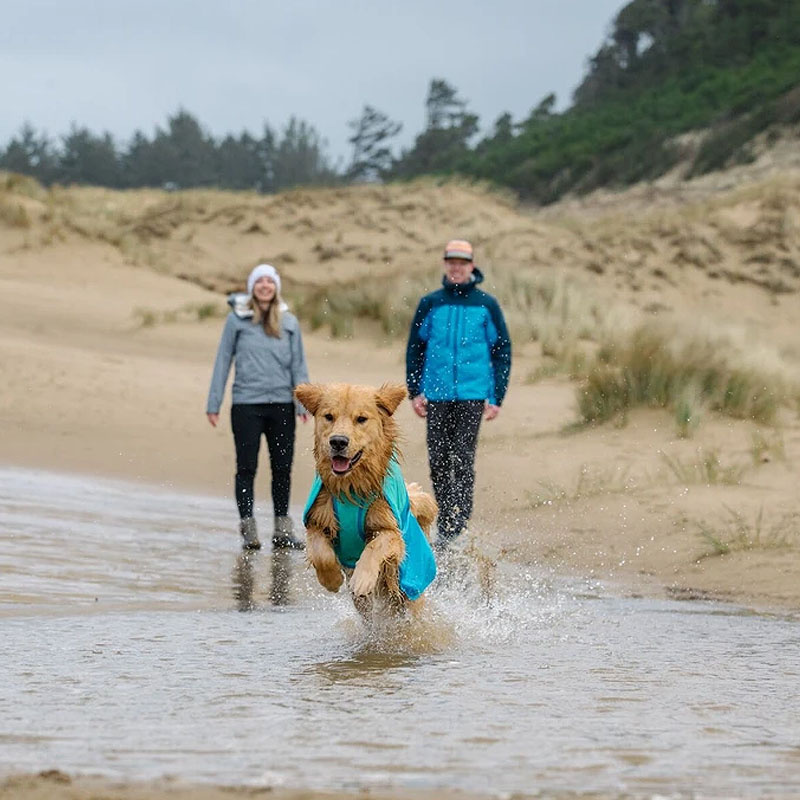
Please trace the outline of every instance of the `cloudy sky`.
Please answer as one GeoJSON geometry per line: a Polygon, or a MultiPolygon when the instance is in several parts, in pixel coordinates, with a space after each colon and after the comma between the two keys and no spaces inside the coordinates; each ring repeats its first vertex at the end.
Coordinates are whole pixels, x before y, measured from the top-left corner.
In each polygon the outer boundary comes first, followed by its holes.
{"type": "Polygon", "coordinates": [[[0,145],[4,145],[26,120],[54,138],[67,132],[72,122],[126,141],[137,128],[149,135],[181,106],[190,112],[215,136],[247,130],[260,136],[265,121],[279,130],[293,114],[311,123],[327,139],[329,156],[345,158],[349,155],[347,122],[359,116],[364,104],[371,104],[405,125],[397,144],[408,146],[424,126],[424,103],[430,78],[443,78],[457,89],[486,131],[503,111],[520,120],[550,91],[557,93],[559,109],[569,104],[571,92],[585,73],[587,61],[607,35],[611,21],[627,0],[307,0],[8,0],[2,3],[0,34],[0,145]]]}

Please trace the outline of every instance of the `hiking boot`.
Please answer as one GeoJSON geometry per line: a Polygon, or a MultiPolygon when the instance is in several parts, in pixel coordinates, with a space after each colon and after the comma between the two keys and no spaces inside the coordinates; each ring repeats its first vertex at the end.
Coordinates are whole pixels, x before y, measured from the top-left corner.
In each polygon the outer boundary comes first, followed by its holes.
{"type": "Polygon", "coordinates": [[[240,532],[243,538],[243,548],[248,549],[260,549],[261,545],[257,533],[256,521],[254,517],[246,517],[241,520],[240,525],[240,532]]]}
{"type": "Polygon", "coordinates": [[[304,549],[305,545],[303,541],[295,537],[293,531],[293,520],[288,516],[277,516],[275,519],[275,525],[272,540],[273,548],[290,548],[299,550],[304,549]]]}

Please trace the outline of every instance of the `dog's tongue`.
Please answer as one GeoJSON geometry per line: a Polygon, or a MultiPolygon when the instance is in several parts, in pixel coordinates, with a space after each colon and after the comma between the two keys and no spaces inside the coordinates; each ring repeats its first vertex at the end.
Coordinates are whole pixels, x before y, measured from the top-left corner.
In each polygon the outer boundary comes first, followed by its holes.
{"type": "Polygon", "coordinates": [[[331,460],[332,464],[333,471],[337,473],[345,472],[349,467],[350,463],[350,459],[342,456],[333,456],[331,460]]]}

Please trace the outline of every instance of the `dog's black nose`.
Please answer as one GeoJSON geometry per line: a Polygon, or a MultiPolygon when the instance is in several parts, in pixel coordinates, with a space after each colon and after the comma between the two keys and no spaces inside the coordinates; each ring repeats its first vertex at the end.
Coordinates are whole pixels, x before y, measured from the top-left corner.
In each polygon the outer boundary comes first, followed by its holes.
{"type": "Polygon", "coordinates": [[[349,444],[349,437],[342,435],[335,435],[330,437],[329,442],[332,451],[342,451],[346,450],[349,444]]]}

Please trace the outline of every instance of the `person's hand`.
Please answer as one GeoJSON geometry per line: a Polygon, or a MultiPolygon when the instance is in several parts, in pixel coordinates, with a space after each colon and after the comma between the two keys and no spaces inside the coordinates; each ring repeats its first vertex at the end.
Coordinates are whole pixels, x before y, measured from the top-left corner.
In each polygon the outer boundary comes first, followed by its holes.
{"type": "Polygon", "coordinates": [[[411,400],[412,407],[414,411],[419,417],[424,418],[427,416],[427,400],[424,395],[420,394],[415,397],[411,400]]]}
{"type": "Polygon", "coordinates": [[[217,427],[218,422],[219,418],[219,413],[213,413],[207,412],[207,416],[208,420],[212,427],[217,427]]]}
{"type": "Polygon", "coordinates": [[[299,413],[298,417],[304,424],[308,422],[311,416],[307,413],[299,413]]]}
{"type": "Polygon", "coordinates": [[[488,422],[496,418],[500,412],[500,406],[489,403],[487,403],[484,413],[484,417],[488,422]]]}

